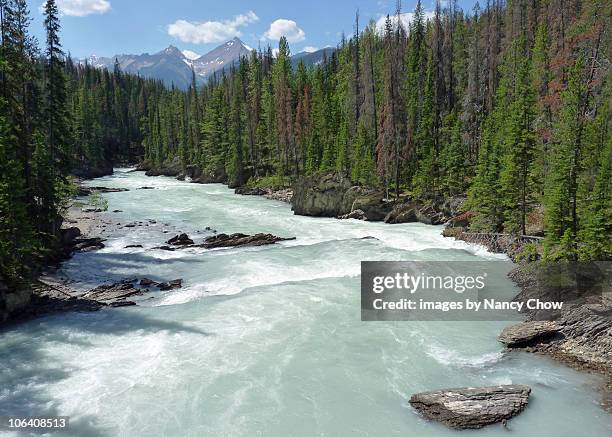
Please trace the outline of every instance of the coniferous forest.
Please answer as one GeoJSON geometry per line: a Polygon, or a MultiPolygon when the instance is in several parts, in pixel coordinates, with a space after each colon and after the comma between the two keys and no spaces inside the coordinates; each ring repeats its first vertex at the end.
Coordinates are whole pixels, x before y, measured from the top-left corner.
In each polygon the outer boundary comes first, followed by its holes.
{"type": "Polygon", "coordinates": [[[113,72],[73,62],[59,41],[60,17],[55,0],[48,0],[44,6],[46,42],[30,37],[30,14],[25,0],[0,0],[1,28],[0,71],[0,273],[8,279],[23,276],[54,246],[61,212],[74,190],[70,176],[120,163],[142,161],[158,169],[176,162],[187,173],[197,167],[205,180],[237,186],[248,184],[288,184],[303,176],[335,171],[348,175],[354,182],[384,189],[388,198],[411,196],[421,199],[467,195],[473,231],[528,235],[530,222],[543,224],[545,259],[595,260],[611,258],[612,200],[610,193],[612,138],[610,132],[610,23],[612,3],[600,0],[492,0],[462,12],[452,0],[427,15],[419,1],[410,24],[404,26],[399,3],[396,15],[387,17],[384,29],[377,29],[374,22],[363,24],[356,13],[353,33],[342,38],[334,54],[315,67],[291,66],[289,43],[282,37],[277,50],[262,48],[199,88],[194,80],[188,91],[164,87],[161,82],[122,73],[117,65],[113,72]]]}

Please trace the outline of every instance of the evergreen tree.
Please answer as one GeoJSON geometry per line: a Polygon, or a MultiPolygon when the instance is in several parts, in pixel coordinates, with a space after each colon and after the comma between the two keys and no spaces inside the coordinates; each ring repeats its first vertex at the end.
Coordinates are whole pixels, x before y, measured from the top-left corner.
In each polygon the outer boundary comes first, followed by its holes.
{"type": "Polygon", "coordinates": [[[555,131],[555,141],[551,158],[551,170],[546,179],[545,196],[545,224],[547,229],[545,243],[545,256],[551,259],[577,259],[577,242],[578,220],[577,211],[578,175],[581,163],[580,155],[582,147],[584,101],[586,89],[583,79],[584,60],[579,58],[569,73],[568,87],[562,94],[562,106],[555,131]]]}

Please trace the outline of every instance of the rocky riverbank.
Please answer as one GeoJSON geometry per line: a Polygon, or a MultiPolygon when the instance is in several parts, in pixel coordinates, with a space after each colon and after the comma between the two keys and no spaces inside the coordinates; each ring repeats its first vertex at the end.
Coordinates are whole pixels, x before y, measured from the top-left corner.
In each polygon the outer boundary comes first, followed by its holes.
{"type": "Polygon", "coordinates": [[[425,224],[438,225],[446,223],[461,212],[465,198],[460,196],[449,198],[436,197],[425,200],[418,200],[407,197],[392,200],[386,199],[383,191],[353,184],[348,178],[339,173],[329,173],[320,175],[300,178],[294,185],[292,207],[295,214],[301,215],[323,217],[334,217],[342,219],[358,219],[368,221],[381,221],[392,224],[420,222],[425,224]]]}
{"type": "Polygon", "coordinates": [[[599,373],[605,378],[602,388],[602,406],[612,413],[612,298],[609,287],[610,270],[606,263],[596,264],[573,264],[548,266],[541,263],[525,263],[517,266],[508,276],[522,289],[514,300],[526,303],[529,299],[560,300],[564,301],[562,309],[551,311],[526,310],[527,321],[507,327],[498,338],[509,350],[530,352],[546,355],[577,369],[599,373]]]}

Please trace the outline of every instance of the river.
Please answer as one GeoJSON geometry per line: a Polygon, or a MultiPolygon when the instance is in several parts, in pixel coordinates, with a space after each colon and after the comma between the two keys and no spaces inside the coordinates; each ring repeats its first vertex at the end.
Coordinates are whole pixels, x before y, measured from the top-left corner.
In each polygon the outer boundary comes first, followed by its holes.
{"type": "MultiPolygon", "coordinates": [[[[609,436],[612,432],[612,416],[600,409],[596,377],[570,369],[547,358],[523,353],[505,353],[495,337],[508,322],[360,322],[359,283],[360,260],[498,260],[504,257],[440,236],[441,228],[419,224],[394,225],[294,216],[288,204],[255,197],[234,195],[226,186],[191,184],[164,177],[151,178],[119,168],[115,175],[91,181],[92,185],[131,188],[126,192],[104,194],[116,223],[139,221],[149,225],[114,230],[102,251],[77,254],[63,266],[62,273],[83,290],[103,282],[130,277],[148,277],[155,280],[184,279],[184,289],[157,293],[137,307],[55,315],[37,319],[0,332],[0,415],[70,415],[70,436],[450,436],[459,434],[418,416],[407,402],[412,393],[440,388],[516,383],[529,384],[533,389],[528,408],[508,423],[515,436],[609,436]],[[206,226],[222,232],[264,232],[298,239],[271,246],[217,250],[191,249],[173,252],[147,249],[182,231],[198,238],[206,236],[206,226]],[[129,244],[142,244],[144,248],[124,249],[129,244]],[[156,189],[138,190],[145,185],[156,189]]],[[[495,425],[481,430],[463,431],[460,435],[507,436],[509,431],[495,425]]],[[[513,284],[506,279],[503,286],[512,292],[513,284]]]]}

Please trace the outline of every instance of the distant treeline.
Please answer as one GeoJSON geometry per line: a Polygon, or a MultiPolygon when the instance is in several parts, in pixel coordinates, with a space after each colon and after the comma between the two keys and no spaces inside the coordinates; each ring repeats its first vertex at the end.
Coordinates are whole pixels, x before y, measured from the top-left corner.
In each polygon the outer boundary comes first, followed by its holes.
{"type": "Polygon", "coordinates": [[[603,0],[544,0],[492,1],[467,13],[457,8],[454,0],[426,15],[419,1],[409,26],[403,26],[402,10],[387,19],[383,30],[371,22],[361,29],[357,13],[354,34],[343,39],[333,54],[314,68],[292,67],[288,42],[282,37],[276,54],[270,49],[255,51],[228,72],[215,76],[204,87],[191,86],[186,92],[121,72],[76,65],[63,54],[58,37],[59,17],[55,0],[44,3],[47,40],[42,53],[28,32],[29,14],[25,0],[0,0],[2,31],[0,75],[0,265],[3,275],[19,274],[29,256],[53,242],[70,171],[108,166],[112,162],[143,157],[150,166],[162,167],[177,159],[186,170],[197,166],[206,177],[236,186],[266,176],[293,178],[331,170],[344,172],[356,182],[383,188],[390,197],[406,194],[423,199],[468,194],[468,208],[476,214],[471,226],[476,230],[525,234],[542,221],[547,259],[602,259],[611,257],[612,200],[610,194],[611,139],[607,124],[610,117],[610,33],[611,3],[603,0]]]}

